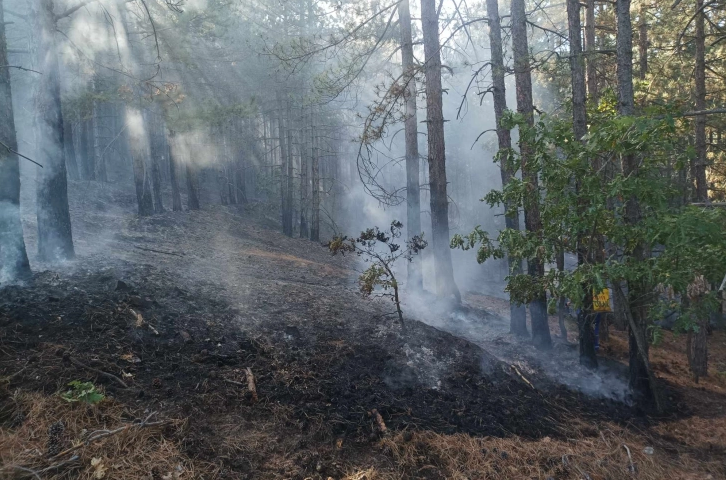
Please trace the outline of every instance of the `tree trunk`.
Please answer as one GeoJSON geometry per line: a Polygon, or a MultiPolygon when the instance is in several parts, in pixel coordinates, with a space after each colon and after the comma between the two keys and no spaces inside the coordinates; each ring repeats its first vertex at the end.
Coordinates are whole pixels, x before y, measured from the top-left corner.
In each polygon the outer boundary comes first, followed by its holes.
{"type": "MultiPolygon", "coordinates": [[[[31,273],[24,240],[20,212],[20,179],[19,160],[18,156],[0,145],[0,214],[0,285],[20,279],[30,278],[31,273]]],[[[0,68],[0,140],[11,149],[18,150],[13,111],[10,72],[10,68],[0,68]]],[[[0,0],[0,65],[8,65],[7,46],[3,9],[3,0],[0,0]]]]}
{"type": "MultiPolygon", "coordinates": [[[[309,229],[307,216],[309,183],[308,176],[308,157],[309,155],[308,142],[312,150],[312,144],[306,136],[304,130],[301,133],[301,154],[300,189],[300,238],[309,238],[309,229]]],[[[311,112],[311,119],[312,117],[312,110],[311,112]]],[[[302,110],[304,111],[304,106],[302,110]]]]}
{"type": "MultiPolygon", "coordinates": [[[[696,0],[696,8],[699,12],[695,19],[695,42],[696,46],[695,61],[695,102],[697,111],[706,110],[706,73],[705,50],[705,14],[703,10],[704,0],[696,0]]],[[[706,116],[702,115],[695,118],[695,141],[696,155],[692,162],[692,176],[695,183],[695,202],[706,202],[708,195],[708,191],[706,175],[707,155],[706,124],[706,116]]]]}
{"type": "MultiPolygon", "coordinates": [[[[101,108],[96,100],[92,103],[91,123],[92,143],[94,178],[99,181],[103,182],[107,182],[107,176],[105,160],[103,155],[101,146],[100,123],[101,122],[99,112],[101,108]]],[[[93,81],[93,89],[94,93],[98,92],[95,78],[93,81]]]]}
{"type": "Polygon", "coordinates": [[[287,206],[287,183],[286,178],[288,170],[287,169],[287,163],[289,159],[288,152],[289,147],[287,144],[287,134],[284,116],[285,114],[281,107],[282,103],[278,101],[278,107],[280,107],[277,120],[278,120],[278,140],[280,147],[280,176],[281,218],[282,230],[284,234],[288,235],[287,206]]]}
{"type": "MultiPolygon", "coordinates": [[[[567,0],[568,28],[569,34],[573,121],[573,132],[576,140],[582,142],[587,134],[586,92],[585,69],[581,37],[580,4],[579,0],[567,0]]],[[[592,285],[583,285],[585,293],[582,309],[578,319],[579,335],[580,364],[593,369],[598,367],[595,349],[595,339],[593,329],[593,322],[596,315],[592,310],[592,285]]],[[[578,237],[578,263],[582,264],[591,263],[595,260],[589,258],[587,232],[581,232],[578,237]]],[[[579,184],[575,188],[580,191],[579,184]]]]}
{"type": "Polygon", "coordinates": [[[687,335],[687,357],[692,375],[695,382],[698,383],[700,378],[707,375],[708,365],[707,333],[709,320],[707,316],[702,316],[698,321],[697,325],[698,331],[690,330],[687,335]]]}
{"type": "MultiPolygon", "coordinates": [[[[532,95],[531,67],[530,62],[527,35],[527,23],[524,0],[512,0],[511,5],[512,27],[512,37],[516,94],[518,112],[526,118],[527,128],[534,128],[534,111],[532,95]]],[[[528,231],[536,235],[542,228],[539,209],[539,194],[538,179],[536,170],[530,168],[529,164],[533,159],[533,151],[525,133],[520,130],[520,150],[522,170],[522,177],[527,186],[524,205],[525,226],[528,231]]],[[[546,293],[542,288],[530,304],[530,309],[533,344],[539,349],[547,349],[551,347],[551,339],[548,321],[546,293]]],[[[544,274],[544,265],[540,259],[534,257],[528,260],[528,272],[530,276],[542,278],[544,274]]]]}
{"type": "MultiPolygon", "coordinates": [[[[654,400],[655,386],[650,385],[651,374],[648,361],[648,345],[646,337],[647,319],[646,305],[643,300],[647,297],[648,287],[642,282],[633,282],[628,285],[628,298],[626,315],[629,319],[629,358],[630,386],[642,402],[654,400]]],[[[632,54],[632,24],[630,10],[631,0],[616,0],[617,25],[616,46],[619,114],[625,116],[634,116],[634,96],[632,54]]],[[[638,198],[633,194],[625,203],[624,221],[631,226],[637,226],[641,221],[641,211],[638,198]]],[[[638,163],[635,155],[625,155],[622,160],[623,176],[638,176],[638,163]]],[[[643,246],[638,244],[630,254],[635,258],[636,262],[644,260],[645,254],[643,246]]]]}
{"type": "Polygon", "coordinates": [[[646,14],[647,14],[647,10],[645,2],[641,0],[639,8],[639,20],[638,25],[639,37],[638,41],[639,57],[639,80],[645,80],[648,70],[648,28],[646,14]]]}
{"type": "Polygon", "coordinates": [[[75,255],[74,250],[68,200],[63,131],[63,117],[61,107],[60,68],[54,38],[56,28],[52,0],[41,0],[31,4],[31,15],[37,51],[37,66],[43,73],[38,79],[36,101],[37,161],[45,167],[39,170],[36,181],[38,237],[38,250],[40,259],[46,261],[65,260],[72,259],[75,255]]]}
{"type": "Polygon", "coordinates": [[[179,175],[178,170],[179,165],[176,154],[174,152],[174,144],[176,135],[173,130],[169,130],[168,154],[169,158],[169,172],[172,194],[172,207],[173,211],[181,211],[183,210],[179,184],[178,175],[179,175]]]}
{"type": "Polygon", "coordinates": [[[150,176],[146,164],[146,159],[149,155],[148,140],[142,113],[138,110],[131,107],[127,107],[126,112],[127,137],[132,163],[139,216],[150,216],[154,214],[153,195],[150,176]]]}
{"type": "Polygon", "coordinates": [[[319,156],[318,141],[315,130],[314,121],[314,114],[311,123],[312,135],[311,133],[312,145],[311,174],[312,178],[312,204],[311,215],[310,240],[319,242],[320,238],[319,213],[320,205],[320,186],[319,163],[319,156]]]}
{"type": "Polygon", "coordinates": [[[599,103],[599,94],[597,72],[597,54],[593,53],[597,49],[596,42],[595,0],[586,0],[587,6],[585,21],[585,40],[586,50],[589,54],[587,57],[587,90],[590,101],[596,104],[599,103]]]}
{"type": "Polygon", "coordinates": [[[186,149],[189,153],[185,163],[187,190],[187,208],[190,210],[200,210],[199,187],[198,170],[192,158],[192,153],[187,149],[186,149]]]}
{"type": "MultiPolygon", "coordinates": [[[[498,0],[487,0],[487,11],[489,19],[489,36],[491,52],[491,61],[493,96],[496,127],[498,141],[500,169],[503,188],[510,182],[514,174],[512,167],[508,161],[512,147],[511,134],[510,130],[502,127],[501,122],[504,113],[507,109],[506,96],[505,73],[501,28],[498,0]]],[[[510,332],[517,335],[525,336],[529,335],[526,324],[526,307],[522,304],[516,304],[510,300],[510,332]]],[[[520,230],[519,212],[509,205],[505,205],[505,225],[507,229],[520,230]]],[[[510,275],[518,275],[523,273],[521,261],[508,256],[508,271],[510,275]]]]}
{"type": "Polygon", "coordinates": [[[461,296],[454,279],[450,248],[445,150],[440,48],[438,13],[436,9],[436,0],[421,0],[421,10],[425,60],[425,74],[426,92],[430,198],[434,263],[434,273],[437,295],[453,295],[457,302],[461,303],[461,296]]]}
{"type": "Polygon", "coordinates": [[[80,153],[79,171],[81,180],[94,180],[94,172],[92,158],[92,154],[90,149],[89,130],[89,124],[88,120],[83,118],[83,114],[81,111],[79,118],[78,128],[80,133],[79,140],[79,155],[80,153]]]}
{"type": "MultiPolygon", "coordinates": [[[[401,47],[403,78],[405,85],[404,97],[405,101],[405,151],[407,187],[406,191],[407,209],[407,236],[410,240],[413,236],[422,234],[420,214],[420,165],[418,143],[417,96],[410,11],[409,0],[402,0],[398,7],[399,20],[401,33],[401,47]]],[[[407,288],[414,291],[421,291],[423,287],[421,260],[420,256],[414,256],[411,261],[407,263],[407,288]]]]}
{"type": "Polygon", "coordinates": [[[293,133],[291,112],[290,107],[288,102],[287,111],[287,117],[288,121],[287,130],[287,154],[288,156],[286,164],[286,183],[285,206],[285,220],[284,231],[287,236],[292,237],[294,233],[293,216],[294,182],[294,164],[292,131],[293,133]]]}
{"type": "Polygon", "coordinates": [[[151,171],[153,192],[154,208],[155,213],[164,213],[162,193],[161,164],[161,160],[164,154],[159,130],[158,120],[153,112],[148,116],[151,171]]]}

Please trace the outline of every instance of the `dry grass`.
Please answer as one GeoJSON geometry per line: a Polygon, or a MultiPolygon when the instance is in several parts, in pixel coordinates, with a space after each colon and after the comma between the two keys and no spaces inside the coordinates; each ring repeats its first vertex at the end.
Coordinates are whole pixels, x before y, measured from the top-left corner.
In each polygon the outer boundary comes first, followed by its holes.
{"type": "Polygon", "coordinates": [[[12,406],[17,427],[0,427],[0,478],[28,478],[61,479],[65,478],[98,479],[108,478],[121,479],[167,478],[174,479],[214,475],[213,467],[193,462],[181,453],[177,444],[163,433],[177,434],[183,427],[183,422],[173,421],[160,426],[142,427],[131,427],[116,434],[84,444],[84,436],[94,431],[104,429],[110,430],[132,424],[133,417],[120,404],[106,399],[95,406],[79,403],[69,403],[56,396],[49,396],[38,393],[17,392],[7,398],[6,406],[12,406]],[[61,450],[70,452],[52,459],[48,455],[49,427],[58,421],[62,421],[64,428],[61,437],[61,450]],[[76,450],[69,450],[75,445],[80,445],[76,450]],[[16,417],[22,413],[22,422],[16,417]]]}
{"type": "Polygon", "coordinates": [[[575,421],[571,438],[530,440],[514,436],[506,438],[477,438],[463,434],[445,435],[427,431],[397,434],[380,442],[382,450],[393,455],[396,467],[376,470],[372,468],[348,471],[348,479],[400,478],[409,476],[438,477],[449,479],[542,479],[580,478],[595,479],[721,479],[725,473],[723,461],[719,455],[705,461],[699,459],[686,452],[676,452],[670,447],[655,445],[645,437],[615,425],[599,426],[598,435],[589,437],[577,434],[575,421]],[[645,453],[645,447],[655,448],[652,455],[645,453]]]}

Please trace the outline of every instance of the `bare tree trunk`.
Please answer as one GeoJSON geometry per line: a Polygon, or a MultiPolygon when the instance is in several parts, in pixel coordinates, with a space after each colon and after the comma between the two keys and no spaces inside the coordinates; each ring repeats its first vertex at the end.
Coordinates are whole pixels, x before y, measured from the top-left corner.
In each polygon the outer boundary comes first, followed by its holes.
{"type": "MultiPolygon", "coordinates": [[[[13,281],[30,277],[31,273],[26,249],[24,241],[20,212],[20,173],[18,156],[0,145],[0,207],[0,285],[13,281]]],[[[14,151],[18,150],[13,111],[10,72],[10,68],[0,68],[0,141],[14,151]]],[[[3,8],[3,0],[0,0],[0,65],[8,65],[7,46],[3,8]]]]}
{"type": "Polygon", "coordinates": [[[589,54],[587,58],[587,88],[589,99],[596,104],[599,102],[599,94],[597,72],[597,56],[593,52],[597,50],[596,41],[596,29],[595,6],[595,0],[586,0],[587,7],[585,21],[585,42],[586,50],[589,54]]]}
{"type": "Polygon", "coordinates": [[[84,119],[81,111],[81,115],[79,118],[79,129],[80,133],[79,140],[80,168],[80,178],[83,180],[95,180],[95,174],[90,146],[89,123],[88,119],[84,119]]]}
{"type": "MultiPolygon", "coordinates": [[[[696,7],[698,12],[695,19],[695,42],[696,46],[695,63],[695,102],[697,111],[706,110],[706,73],[705,50],[705,14],[703,10],[704,0],[696,0],[696,7]]],[[[692,162],[692,176],[695,183],[695,202],[705,202],[708,197],[708,191],[706,175],[707,155],[706,124],[706,116],[702,115],[695,118],[695,141],[696,155],[692,162]]]]}
{"type": "MultiPolygon", "coordinates": [[[[628,285],[628,301],[625,314],[629,319],[629,358],[630,386],[641,400],[656,400],[655,391],[656,387],[651,384],[650,380],[652,376],[648,361],[648,345],[646,337],[647,319],[647,312],[644,300],[648,294],[648,287],[642,282],[633,282],[628,285]]],[[[634,116],[634,96],[632,54],[632,24],[630,10],[631,0],[616,0],[617,25],[616,46],[619,113],[624,116],[634,116]]],[[[631,226],[636,226],[642,221],[639,199],[633,195],[626,200],[624,221],[631,226]]],[[[638,176],[638,161],[634,155],[625,155],[622,160],[623,176],[638,176]]],[[[630,254],[638,261],[642,261],[645,257],[643,245],[637,245],[630,254]]]]}
{"type": "MultiPolygon", "coordinates": [[[[524,0],[512,0],[511,4],[512,26],[512,38],[517,105],[518,112],[526,119],[528,128],[532,128],[534,124],[534,111],[532,95],[531,67],[529,53],[527,35],[527,23],[524,0]]],[[[539,209],[539,192],[537,172],[529,167],[533,157],[532,147],[520,130],[520,150],[522,170],[522,177],[527,186],[524,206],[525,228],[531,233],[541,232],[542,226],[539,209]]],[[[547,349],[551,347],[551,337],[548,324],[547,303],[545,291],[541,289],[530,304],[530,309],[533,344],[539,349],[547,349]]],[[[542,278],[544,274],[544,266],[541,260],[532,257],[528,262],[528,272],[530,276],[542,278]]]]}
{"type": "MultiPolygon", "coordinates": [[[[105,160],[102,154],[102,149],[100,144],[101,140],[100,127],[100,118],[99,111],[101,108],[96,100],[92,105],[92,109],[90,121],[91,125],[92,143],[93,160],[94,178],[99,181],[103,182],[107,182],[107,176],[105,160]]],[[[92,85],[94,93],[98,92],[98,90],[95,77],[92,85]]]]}
{"type": "Polygon", "coordinates": [[[173,211],[181,211],[183,210],[179,184],[178,175],[179,175],[178,170],[179,165],[177,156],[174,152],[174,150],[176,139],[176,134],[173,130],[169,129],[168,153],[169,157],[169,172],[172,194],[172,207],[173,211]]]}
{"type": "Polygon", "coordinates": [[[56,28],[52,0],[41,0],[31,4],[31,15],[37,51],[37,65],[44,74],[39,76],[36,100],[36,123],[38,144],[36,160],[45,167],[39,170],[36,181],[38,236],[38,247],[39,257],[45,261],[70,259],[75,257],[68,200],[63,131],[63,118],[61,106],[60,83],[60,71],[54,38],[56,28]]]}
{"type": "Polygon", "coordinates": [[[314,121],[315,117],[314,114],[311,123],[312,135],[311,133],[312,145],[311,174],[312,178],[312,202],[311,217],[310,240],[318,242],[320,239],[320,223],[319,219],[320,203],[320,183],[319,160],[319,150],[318,139],[316,135],[314,121]]]}
{"type": "MultiPolygon", "coordinates": [[[[401,32],[401,47],[403,78],[406,86],[404,95],[405,103],[405,147],[407,187],[406,193],[407,207],[407,235],[409,239],[422,233],[420,213],[420,164],[418,144],[417,95],[413,49],[409,0],[402,0],[398,7],[399,20],[401,32]]],[[[407,286],[409,290],[419,291],[423,290],[423,283],[420,256],[414,256],[412,260],[407,263],[407,286]]]]}
{"type": "Polygon", "coordinates": [[[435,280],[437,294],[446,296],[453,295],[457,302],[461,303],[461,296],[454,279],[450,248],[446,170],[444,125],[442,92],[440,47],[438,14],[435,0],[421,0],[421,11],[425,58],[426,62],[425,69],[426,91],[430,197],[435,280]]]}
{"type": "MultiPolygon", "coordinates": [[[[507,109],[506,96],[505,73],[501,28],[498,0],[487,0],[487,11],[489,19],[489,36],[491,53],[493,97],[496,127],[498,141],[500,169],[503,187],[509,183],[514,175],[513,170],[508,160],[512,147],[511,134],[510,130],[502,127],[501,123],[504,113],[507,109]]],[[[510,332],[517,335],[528,336],[528,332],[526,324],[526,306],[514,303],[510,300],[510,332]]],[[[513,207],[505,203],[505,224],[507,229],[520,230],[519,211],[510,212],[513,207]]],[[[513,275],[518,275],[523,273],[521,261],[508,256],[508,272],[513,275]]]]}

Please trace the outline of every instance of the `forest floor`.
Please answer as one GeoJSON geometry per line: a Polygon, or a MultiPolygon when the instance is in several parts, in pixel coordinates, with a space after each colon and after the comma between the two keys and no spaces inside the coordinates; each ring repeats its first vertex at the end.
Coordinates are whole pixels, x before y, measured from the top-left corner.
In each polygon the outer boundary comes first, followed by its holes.
{"type": "MultiPolygon", "coordinates": [[[[465,307],[457,310],[426,299],[409,299],[405,331],[386,314],[390,304],[360,299],[355,284],[355,259],[332,257],[322,245],[286,237],[256,208],[211,207],[198,212],[166,213],[143,219],[134,216],[131,196],[89,184],[73,184],[70,195],[78,259],[59,268],[33,263],[35,274],[31,284],[0,289],[0,476],[7,478],[351,478],[726,478],[726,336],[720,331],[710,336],[711,374],[697,385],[688,377],[682,337],[670,335],[652,351],[653,362],[666,391],[667,412],[657,417],[630,407],[622,379],[628,339],[615,330],[601,348],[602,369],[595,375],[579,369],[573,334],[544,356],[506,332],[507,302],[478,294],[465,294],[465,307]],[[61,399],[70,381],[90,381],[106,399],[96,404],[61,399]]],[[[32,217],[25,224],[29,252],[35,251],[32,217]]]]}

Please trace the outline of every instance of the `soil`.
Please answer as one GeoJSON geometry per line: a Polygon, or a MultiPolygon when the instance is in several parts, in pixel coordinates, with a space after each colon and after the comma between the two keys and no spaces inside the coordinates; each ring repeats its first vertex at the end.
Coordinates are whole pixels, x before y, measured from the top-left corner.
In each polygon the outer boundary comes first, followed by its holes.
{"type": "MultiPolygon", "coordinates": [[[[578,420],[578,436],[599,440],[603,424],[662,439],[661,444],[677,451],[680,441],[657,432],[658,425],[691,417],[685,393],[672,386],[668,415],[656,419],[616,395],[589,395],[572,387],[578,384],[547,375],[548,365],[522,341],[502,334],[497,300],[470,294],[464,311],[431,310],[419,320],[408,317],[404,328],[385,315],[389,303],[361,299],[355,287],[355,260],[331,256],[321,244],[284,237],[258,207],[214,207],[194,212],[169,212],[141,220],[132,214],[133,203],[117,193],[100,191],[71,198],[78,259],[61,267],[34,264],[35,275],[29,285],[0,288],[0,401],[0,429],[10,434],[24,414],[11,394],[18,389],[55,397],[72,380],[92,381],[107,395],[105,402],[123,406],[129,423],[153,411],[159,418],[183,421],[183,429],[163,431],[164,439],[177,445],[181,454],[197,465],[196,476],[231,478],[333,478],[393,475],[414,478],[452,477],[442,462],[423,457],[410,466],[388,445],[392,439],[425,448],[421,433],[482,439],[519,439],[523,442],[570,442],[573,420],[578,420]],[[466,329],[450,334],[450,321],[464,316],[466,329]],[[256,397],[248,387],[247,368],[255,376],[256,397]],[[476,337],[477,330],[495,334],[476,337]]],[[[697,460],[726,453],[722,442],[689,454],[697,460]]],[[[574,359],[574,350],[559,342],[554,359],[574,359]]],[[[581,477],[577,471],[552,467],[548,475],[581,477]]],[[[77,467],[58,472],[59,477],[78,477],[77,467]]],[[[713,390],[714,401],[724,403],[724,393],[713,390]]],[[[704,473],[726,474],[717,464],[704,473]]],[[[621,367],[616,354],[609,363],[621,367]]]]}

